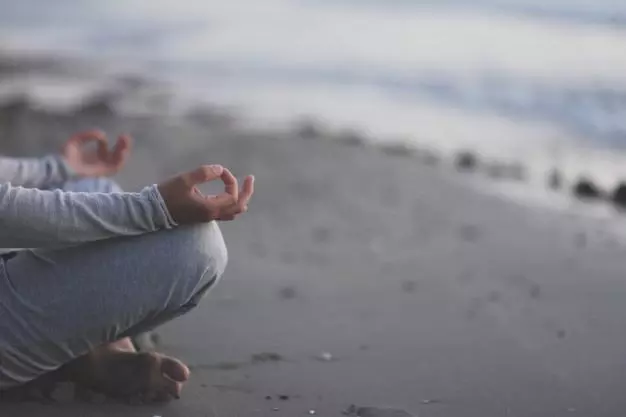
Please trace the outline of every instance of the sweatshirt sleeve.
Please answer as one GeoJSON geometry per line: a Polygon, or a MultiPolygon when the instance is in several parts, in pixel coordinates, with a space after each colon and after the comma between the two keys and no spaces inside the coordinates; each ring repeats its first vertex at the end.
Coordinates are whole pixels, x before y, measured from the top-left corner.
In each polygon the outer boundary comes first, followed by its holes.
{"type": "Polygon", "coordinates": [[[17,187],[10,184],[0,184],[0,248],[33,248],[56,247],[100,240],[120,236],[132,236],[176,226],[156,185],[149,186],[137,193],[92,193],[70,192],[58,190],[50,191],[17,187]]]}
{"type": "Polygon", "coordinates": [[[65,161],[59,155],[51,155],[41,158],[15,158],[0,156],[0,183],[10,183],[15,186],[21,186],[29,188],[45,188],[63,183],[74,175],[71,169],[65,161]]]}

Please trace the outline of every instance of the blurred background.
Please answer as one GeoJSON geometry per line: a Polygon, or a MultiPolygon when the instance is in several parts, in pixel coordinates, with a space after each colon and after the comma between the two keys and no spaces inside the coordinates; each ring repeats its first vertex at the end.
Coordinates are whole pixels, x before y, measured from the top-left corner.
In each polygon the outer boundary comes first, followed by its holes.
{"type": "Polygon", "coordinates": [[[466,147],[490,157],[521,160],[541,177],[556,164],[568,176],[590,175],[609,187],[626,172],[621,155],[625,142],[625,39],[626,5],[617,0],[475,0],[420,1],[416,0],[316,0],[212,1],[175,0],[109,2],[60,0],[53,3],[28,0],[19,2],[2,1],[0,21],[0,47],[3,51],[87,59],[99,68],[81,74],[50,74],[14,73],[2,80],[0,91],[3,96],[26,92],[56,107],[104,85],[100,72],[133,72],[175,85],[177,96],[232,107],[258,123],[282,125],[306,115],[328,125],[356,129],[373,141],[404,141],[447,151],[466,147]]]}
{"type": "MultiPolygon", "coordinates": [[[[618,209],[626,208],[626,3],[619,0],[238,0],[0,1],[0,152],[15,156],[51,153],[73,132],[98,126],[112,135],[129,131],[136,140],[131,162],[117,178],[127,190],[135,190],[202,163],[223,163],[239,175],[256,174],[258,187],[248,214],[222,226],[231,257],[226,279],[194,313],[159,330],[161,349],[179,356],[193,367],[194,379],[169,415],[249,416],[261,410],[276,415],[352,415],[387,417],[380,407],[390,406],[424,416],[623,416],[626,337],[623,331],[626,222],[618,209]],[[349,404],[374,406],[361,412],[349,404]]],[[[87,408],[74,415],[131,415],[131,411],[87,408]]]]}

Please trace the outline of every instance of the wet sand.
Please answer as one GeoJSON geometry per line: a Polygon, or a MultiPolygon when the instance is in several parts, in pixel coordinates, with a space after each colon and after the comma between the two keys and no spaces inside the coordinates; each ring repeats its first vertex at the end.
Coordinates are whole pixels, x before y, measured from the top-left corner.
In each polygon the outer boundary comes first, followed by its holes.
{"type": "Polygon", "coordinates": [[[236,222],[221,225],[230,250],[230,263],[223,281],[196,311],[159,329],[159,349],[183,358],[192,368],[192,377],[180,400],[165,406],[131,406],[116,404],[87,404],[65,399],[56,404],[0,404],[2,416],[249,416],[339,415],[351,405],[398,408],[422,417],[546,416],[621,416],[626,408],[625,332],[626,262],[624,247],[611,236],[611,223],[576,219],[556,213],[521,207],[468,186],[469,176],[397,155],[315,139],[233,129],[213,129],[186,121],[167,123],[155,118],[124,119],[104,114],[58,116],[27,112],[2,123],[3,150],[18,154],[52,151],[70,131],[99,125],[111,134],[128,130],[138,141],[130,165],[117,179],[130,191],[201,163],[216,162],[229,166],[237,175],[256,174],[258,188],[249,213],[236,222]]]}

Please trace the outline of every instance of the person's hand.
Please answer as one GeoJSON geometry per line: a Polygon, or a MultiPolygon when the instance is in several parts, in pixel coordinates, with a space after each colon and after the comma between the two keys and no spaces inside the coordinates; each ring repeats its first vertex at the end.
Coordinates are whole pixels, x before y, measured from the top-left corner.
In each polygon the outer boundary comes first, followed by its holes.
{"type": "Polygon", "coordinates": [[[254,176],[246,176],[241,192],[237,180],[229,170],[220,165],[204,165],[196,169],[176,176],[158,185],[159,191],[164,200],[169,212],[174,220],[179,224],[188,224],[208,222],[215,220],[227,221],[235,219],[237,215],[247,211],[249,201],[254,191],[254,176]],[[217,195],[203,195],[196,186],[216,179],[221,179],[225,185],[224,192],[217,195]]]}
{"type": "Polygon", "coordinates": [[[89,177],[110,176],[119,171],[127,160],[130,153],[131,143],[131,138],[126,135],[120,136],[117,141],[112,150],[109,150],[108,143],[106,136],[103,132],[96,130],[77,133],[68,139],[62,149],[62,155],[66,162],[77,175],[84,177],[89,177]],[[93,143],[96,145],[96,149],[91,149],[87,146],[93,143]]]}

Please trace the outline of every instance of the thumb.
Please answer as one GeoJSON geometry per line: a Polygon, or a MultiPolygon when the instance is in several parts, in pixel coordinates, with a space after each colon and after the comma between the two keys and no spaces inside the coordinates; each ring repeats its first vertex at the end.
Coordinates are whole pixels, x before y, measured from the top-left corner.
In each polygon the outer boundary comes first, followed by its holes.
{"type": "Polygon", "coordinates": [[[121,165],[127,158],[129,156],[132,142],[132,139],[127,135],[121,135],[116,143],[110,156],[110,162],[121,165]]]}
{"type": "Polygon", "coordinates": [[[218,179],[222,174],[224,172],[224,168],[220,165],[203,165],[198,168],[183,175],[183,178],[186,185],[191,188],[193,186],[218,179]]]}

